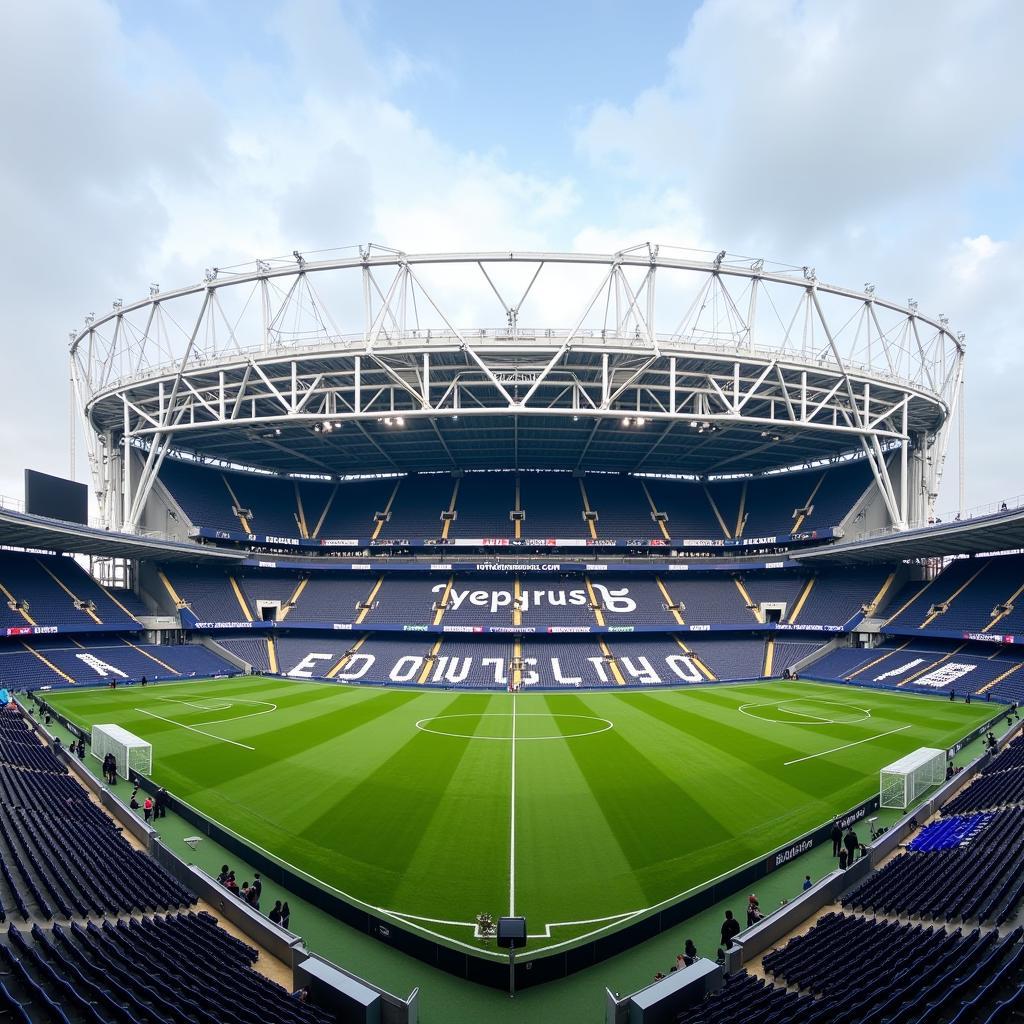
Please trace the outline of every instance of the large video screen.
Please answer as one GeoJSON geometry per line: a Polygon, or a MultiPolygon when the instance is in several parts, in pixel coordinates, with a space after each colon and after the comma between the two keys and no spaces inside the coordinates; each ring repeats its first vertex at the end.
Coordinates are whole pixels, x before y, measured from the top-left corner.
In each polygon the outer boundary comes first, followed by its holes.
{"type": "Polygon", "coordinates": [[[26,468],[25,473],[25,506],[28,513],[66,521],[84,524],[88,524],[88,489],[86,485],[26,468]]]}

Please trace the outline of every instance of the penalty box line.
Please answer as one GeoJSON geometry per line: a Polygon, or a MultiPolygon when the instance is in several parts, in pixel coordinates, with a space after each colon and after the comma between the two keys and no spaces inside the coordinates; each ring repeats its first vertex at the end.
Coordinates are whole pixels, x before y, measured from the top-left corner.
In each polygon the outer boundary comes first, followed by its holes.
{"type": "Polygon", "coordinates": [[[198,728],[190,726],[140,708],[136,708],[133,710],[162,721],[213,739],[252,751],[254,751],[255,747],[210,733],[198,728]]]}
{"type": "Polygon", "coordinates": [[[912,727],[909,723],[901,727],[845,744],[840,746],[792,760],[784,762],[784,766],[788,766],[836,752],[903,731],[912,727]]]}

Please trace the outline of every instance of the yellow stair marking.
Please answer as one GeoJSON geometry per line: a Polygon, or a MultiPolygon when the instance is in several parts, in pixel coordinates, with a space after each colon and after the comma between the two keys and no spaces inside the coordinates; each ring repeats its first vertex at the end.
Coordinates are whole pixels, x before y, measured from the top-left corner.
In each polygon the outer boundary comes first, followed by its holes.
{"type": "Polygon", "coordinates": [[[363,603],[364,607],[360,610],[354,624],[361,624],[365,619],[372,607],[373,602],[382,585],[384,577],[379,576],[366,600],[363,603]]]}
{"type": "MultiPolygon", "coordinates": [[[[73,601],[81,601],[81,599],[67,586],[39,559],[33,559],[36,563],[73,601]]],[[[78,609],[85,612],[98,624],[102,624],[102,620],[91,610],[87,608],[82,608],[78,609]]]]}
{"type": "MultiPolygon", "coordinates": [[[[521,504],[520,478],[518,472],[515,477],[515,500],[514,511],[518,512],[522,511],[521,504]]],[[[522,522],[517,518],[514,522],[514,538],[517,540],[521,539],[521,532],[522,522]]]]}
{"type": "Polygon", "coordinates": [[[598,602],[589,576],[584,575],[584,580],[592,610],[597,622],[597,625],[602,627],[606,625],[603,612],[598,606],[598,602]]]}
{"type": "Polygon", "coordinates": [[[178,670],[130,641],[124,638],[124,643],[136,650],[136,651],[174,674],[178,674],[178,670]]]}
{"type": "Polygon", "coordinates": [[[320,531],[338,492],[340,485],[336,483],[330,494],[318,519],[311,536],[314,539],[318,538],[320,531]]]}
{"type": "Polygon", "coordinates": [[[22,646],[54,672],[66,680],[68,683],[75,684],[75,680],[38,651],[22,641],[22,646]]]}
{"type": "MultiPolygon", "coordinates": [[[[447,511],[451,514],[455,512],[456,508],[456,504],[462,478],[456,478],[454,482],[454,487],[447,511]]],[[[443,540],[448,538],[452,520],[450,518],[443,521],[442,534],[441,534],[443,540]]]]}
{"type": "MultiPolygon", "coordinates": [[[[229,482],[226,475],[222,473],[221,477],[230,496],[234,507],[241,509],[242,507],[229,482]]],[[[247,520],[244,516],[239,515],[238,518],[244,532],[249,533],[253,532],[247,520]]]]}
{"type": "MultiPolygon", "coordinates": [[[[1011,612],[1005,611],[994,617],[987,625],[982,632],[987,632],[1003,618],[1011,612]]],[[[1007,601],[999,603],[1008,605],[1012,605],[1024,590],[1024,584],[1022,584],[1010,597],[1007,601]]]]}
{"type": "Polygon", "coordinates": [[[892,585],[896,577],[896,572],[890,574],[874,597],[867,605],[867,614],[873,616],[884,597],[892,585]]]}
{"type": "MultiPolygon", "coordinates": [[[[581,493],[583,504],[583,511],[588,513],[592,511],[590,507],[587,493],[582,476],[578,481],[581,493]]],[[[597,539],[598,536],[595,522],[587,518],[585,521],[589,528],[591,539],[597,539]]]]}
{"type": "Polygon", "coordinates": [[[791,610],[787,621],[791,624],[795,622],[803,607],[812,589],[816,579],[816,576],[810,576],[791,610]]]}
{"type": "Polygon", "coordinates": [[[910,641],[908,639],[896,648],[885,652],[884,654],[860,667],[845,678],[849,680],[869,669],[890,657],[902,651],[909,645],[910,641]]]}
{"type": "Polygon", "coordinates": [[[99,589],[121,610],[130,618],[134,621],[138,622],[137,617],[126,608],[110,591],[107,587],[95,580],[94,581],[99,589]]]}
{"type": "Polygon", "coordinates": [[[748,484],[745,480],[742,485],[738,507],[736,528],[735,531],[735,538],[741,537],[744,531],[744,511],[748,484]]]}
{"type": "Polygon", "coordinates": [[[279,674],[279,669],[275,638],[270,637],[266,639],[267,646],[268,658],[268,662],[270,670],[273,674],[279,674]]]}
{"type": "Polygon", "coordinates": [[[607,643],[602,636],[598,636],[598,643],[603,655],[608,659],[608,665],[612,675],[618,685],[625,686],[625,681],[620,669],[607,643]]]}
{"type": "MultiPolygon", "coordinates": [[[[9,602],[14,603],[16,600],[7,587],[2,583],[0,583],[0,591],[9,602]]],[[[33,618],[23,609],[19,608],[17,610],[28,624],[35,626],[37,624],[33,618]]]]}
{"type": "MultiPolygon", "coordinates": [[[[984,562],[973,575],[947,598],[939,603],[946,604],[948,611],[948,606],[974,581],[987,566],[989,562],[984,562]]],[[[923,629],[927,627],[941,612],[930,613],[918,628],[923,629]]]]}
{"type": "Polygon", "coordinates": [[[980,689],[976,691],[977,695],[982,694],[996,686],[1000,682],[1015,672],[1024,667],[1023,663],[1017,663],[990,682],[986,684],[980,689]]]}
{"type": "Polygon", "coordinates": [[[520,578],[517,575],[514,579],[513,600],[512,624],[517,626],[522,624],[522,612],[520,608],[521,588],[520,578]]]}
{"type": "Polygon", "coordinates": [[[521,666],[522,662],[523,652],[522,637],[515,637],[513,640],[513,662],[514,666],[511,675],[512,689],[518,691],[522,685],[522,670],[521,666]]]}
{"type": "Polygon", "coordinates": [[[424,662],[424,666],[417,681],[421,685],[426,683],[430,674],[433,669],[442,644],[443,637],[438,637],[429,650],[424,662]]]}
{"type": "Polygon", "coordinates": [[[769,636],[765,645],[764,659],[762,675],[765,678],[770,678],[772,674],[774,651],[774,638],[769,636]]]}
{"type": "Polygon", "coordinates": [[[242,612],[247,621],[252,622],[253,618],[241,589],[237,581],[234,576],[228,576],[228,579],[239,605],[242,612]]]}
{"type": "Polygon", "coordinates": [[[717,505],[714,500],[707,485],[703,485],[703,489],[712,510],[722,530],[723,534],[726,539],[733,539],[719,510],[717,505]]]}
{"type": "MultiPolygon", "coordinates": [[[[650,506],[652,513],[659,513],[654,501],[645,482],[639,481],[650,506]]],[[[655,522],[660,528],[663,538],[667,540],[671,539],[670,535],[667,528],[666,523],[660,520],[655,520],[655,522]]]]}
{"type": "Polygon", "coordinates": [[[952,651],[946,654],[915,672],[903,680],[896,684],[897,688],[902,687],[944,663],[961,651],[966,645],[966,643],[962,643],[952,651]]]}
{"type": "Polygon", "coordinates": [[[344,666],[348,659],[361,648],[368,638],[370,634],[363,634],[349,650],[344,653],[333,667],[326,673],[326,678],[333,679],[344,666]]]}
{"type": "Polygon", "coordinates": [[[158,570],[158,576],[163,583],[168,593],[171,597],[177,609],[185,608],[187,604],[180,596],[175,589],[168,577],[163,570],[158,570]]]}
{"type": "Polygon", "coordinates": [[[81,649],[86,649],[84,644],[81,643],[73,638],[69,638],[73,644],[81,649]]]}
{"type": "Polygon", "coordinates": [[[764,620],[759,609],[755,604],[745,586],[742,580],[737,577],[733,580],[744,602],[755,618],[757,622],[763,624],[764,620]]]}
{"type": "MultiPolygon", "coordinates": [[[[664,583],[660,577],[655,577],[655,581],[665,601],[666,605],[670,606],[676,604],[672,599],[664,583]]],[[[672,607],[671,612],[675,619],[677,624],[684,625],[684,620],[682,614],[676,609],[672,607]]]]}
{"type": "Polygon", "coordinates": [[[883,631],[885,626],[893,621],[915,601],[934,583],[938,576],[929,581],[926,581],[920,589],[914,594],[892,615],[887,619],[883,625],[883,631]]]}
{"type": "MultiPolygon", "coordinates": [[[[400,486],[404,478],[399,478],[395,485],[383,511],[386,514],[390,513],[394,501],[397,495],[400,486]]],[[[376,522],[374,531],[371,536],[371,540],[376,540],[387,520],[386,518],[376,522]]]]}
{"type": "Polygon", "coordinates": [[[309,576],[301,579],[293,592],[283,607],[279,608],[279,621],[284,620],[301,596],[309,581],[309,576]]]}
{"type": "MultiPolygon", "coordinates": [[[[815,496],[822,485],[827,474],[827,471],[822,473],[814,487],[808,499],[804,503],[802,507],[810,507],[813,503],[815,496]]],[[[791,533],[798,533],[806,517],[804,514],[800,514],[793,523],[791,529],[791,533]]]]}
{"type": "Polygon", "coordinates": [[[716,681],[717,677],[704,663],[700,657],[678,636],[673,636],[674,640],[683,652],[690,657],[693,662],[709,681],[716,681]]]}
{"type": "Polygon", "coordinates": [[[452,574],[448,579],[433,620],[432,625],[440,625],[443,613],[446,608],[455,577],[452,574]]]}
{"type": "Polygon", "coordinates": [[[307,539],[309,537],[302,499],[298,481],[293,481],[297,511],[296,521],[299,529],[300,537],[307,539]]]}

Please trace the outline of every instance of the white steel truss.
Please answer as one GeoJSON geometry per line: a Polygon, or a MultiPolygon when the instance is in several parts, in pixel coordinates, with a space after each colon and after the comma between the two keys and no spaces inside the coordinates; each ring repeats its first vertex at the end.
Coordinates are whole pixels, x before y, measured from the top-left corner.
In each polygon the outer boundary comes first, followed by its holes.
{"type": "Polygon", "coordinates": [[[913,301],[903,305],[818,281],[812,268],[767,267],[763,261],[691,253],[645,244],[610,255],[558,253],[471,253],[410,255],[373,245],[315,260],[301,256],[206,272],[204,283],[122,304],[71,335],[71,372],[75,399],[86,420],[86,442],[102,516],[109,525],[135,528],[166,455],[177,449],[205,458],[315,474],[542,464],[560,468],[737,474],[862,453],[892,524],[901,529],[925,521],[938,493],[953,416],[961,403],[965,344],[944,319],[922,316],[913,301]],[[524,310],[536,320],[570,327],[528,327],[524,310]],[[142,453],[137,475],[126,453],[142,453]],[[505,322],[500,328],[465,327],[471,323],[505,322]]]}

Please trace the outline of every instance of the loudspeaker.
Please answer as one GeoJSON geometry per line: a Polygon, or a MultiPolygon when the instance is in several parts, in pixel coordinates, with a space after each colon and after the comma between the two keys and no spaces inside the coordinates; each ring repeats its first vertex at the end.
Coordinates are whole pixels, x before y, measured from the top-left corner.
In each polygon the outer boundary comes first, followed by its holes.
{"type": "Polygon", "coordinates": [[[527,923],[525,917],[500,917],[497,923],[497,944],[498,948],[515,949],[521,949],[525,947],[527,934],[527,923]]]}

